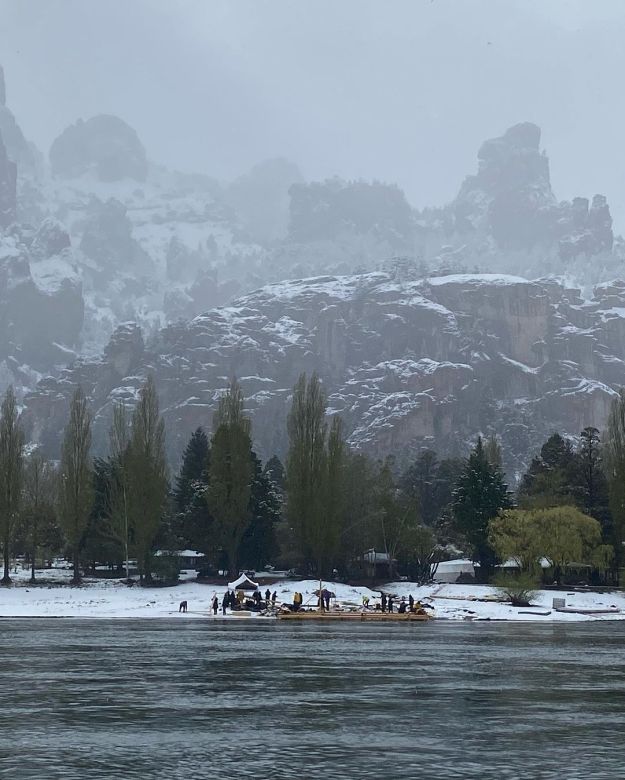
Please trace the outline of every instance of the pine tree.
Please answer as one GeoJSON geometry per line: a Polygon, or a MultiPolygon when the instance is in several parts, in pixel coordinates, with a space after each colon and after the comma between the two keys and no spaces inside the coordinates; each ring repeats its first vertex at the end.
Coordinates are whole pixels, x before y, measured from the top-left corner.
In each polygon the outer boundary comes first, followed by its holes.
{"type": "Polygon", "coordinates": [[[575,480],[572,492],[575,497],[577,505],[586,513],[598,520],[602,527],[603,538],[607,542],[612,542],[612,521],[609,508],[608,483],[603,468],[602,446],[599,431],[593,427],[587,427],[580,433],[580,447],[576,453],[574,474],[575,480]]]}
{"type": "Polygon", "coordinates": [[[426,526],[433,526],[437,518],[440,507],[439,507],[436,494],[437,490],[437,480],[438,460],[436,454],[431,450],[424,450],[410,467],[405,471],[400,480],[400,487],[406,496],[415,501],[418,507],[421,520],[426,526]]]}
{"type": "Polygon", "coordinates": [[[215,522],[216,537],[228,556],[229,570],[232,576],[238,575],[238,560],[241,541],[250,521],[249,508],[253,475],[251,450],[250,421],[244,414],[244,402],[240,386],[234,378],[227,392],[220,398],[219,406],[214,418],[214,431],[211,442],[211,457],[208,488],[206,495],[209,510],[215,522]]]}
{"type": "Polygon", "coordinates": [[[174,503],[177,514],[176,533],[183,541],[184,545],[192,547],[207,554],[215,545],[215,541],[212,537],[213,531],[213,520],[209,512],[206,497],[210,459],[210,449],[208,437],[200,426],[192,435],[184,451],[180,472],[176,479],[176,486],[173,492],[174,503]]]}
{"type": "Polygon", "coordinates": [[[489,462],[480,436],[475,447],[469,456],[455,491],[453,508],[455,520],[459,531],[466,537],[474,560],[480,564],[480,580],[487,581],[492,572],[496,559],[495,553],[488,540],[489,521],[497,515],[499,511],[510,506],[510,500],[501,470],[489,462]]]}
{"type": "Polygon", "coordinates": [[[128,503],[129,515],[134,532],[134,542],[141,581],[152,581],[151,556],[154,543],[162,521],[167,498],[167,474],[165,454],[165,438],[164,423],[160,416],[158,397],[153,377],[149,376],[141,389],[139,402],[133,413],[128,456],[128,503]]]}
{"type": "Polygon", "coordinates": [[[555,432],[547,440],[541,449],[540,456],[533,459],[527,472],[523,477],[519,489],[519,503],[524,507],[547,507],[570,504],[572,500],[573,480],[573,472],[575,468],[575,455],[571,443],[555,432]]]}
{"type": "Polygon", "coordinates": [[[93,490],[90,451],[91,445],[91,418],[82,388],[78,387],[73,396],[70,408],[70,418],[64,434],[61,457],[60,478],[60,515],[61,523],[72,552],[73,564],[73,585],[81,582],[80,567],[80,554],[83,538],[93,501],[93,490]]]}
{"type": "Polygon", "coordinates": [[[277,553],[276,528],[280,518],[281,499],[277,486],[271,479],[267,468],[263,469],[260,459],[252,451],[253,473],[249,509],[250,521],[241,542],[240,557],[245,568],[258,569],[273,561],[277,553]]]}
{"type": "Polygon", "coordinates": [[[19,420],[19,415],[15,395],[11,385],[6,392],[0,411],[0,529],[3,552],[3,560],[4,572],[1,584],[10,584],[10,552],[16,529],[19,513],[23,475],[23,453],[24,439],[19,420]]]}

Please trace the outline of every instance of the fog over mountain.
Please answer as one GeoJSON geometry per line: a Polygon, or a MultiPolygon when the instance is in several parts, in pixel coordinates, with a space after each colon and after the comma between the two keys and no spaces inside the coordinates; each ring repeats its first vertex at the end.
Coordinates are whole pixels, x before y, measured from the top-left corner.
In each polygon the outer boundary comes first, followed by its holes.
{"type": "Polygon", "coordinates": [[[16,386],[30,435],[54,457],[73,388],[82,384],[95,408],[95,449],[102,452],[115,400],[134,402],[144,377],[154,372],[161,393],[172,461],[198,423],[210,428],[212,411],[229,376],[238,375],[248,400],[260,454],[285,453],[285,405],[299,371],[319,371],[352,447],[403,461],[425,446],[462,455],[478,432],[498,434],[505,446],[509,474],[518,474],[553,427],[575,436],[584,425],[602,426],[616,387],[625,384],[625,246],[619,230],[625,194],[616,89],[625,56],[617,44],[625,23],[620,4],[563,2],[457,3],[440,0],[383,5],[379,3],[77,3],[2,3],[0,106],[0,388],[16,386]]]}
{"type": "Polygon", "coordinates": [[[559,197],[570,199],[581,191],[606,193],[621,231],[625,218],[620,96],[625,21],[621,0],[507,0],[501,3],[490,0],[398,0],[390,4],[367,0],[322,0],[306,3],[277,0],[212,1],[110,0],[105,3],[65,0],[61,2],[0,0],[0,57],[10,80],[10,103],[26,135],[44,151],[70,122],[102,113],[120,116],[139,132],[149,157],[175,169],[233,179],[264,159],[279,156],[294,160],[308,180],[335,176],[396,181],[416,207],[442,204],[454,198],[459,171],[470,170],[479,143],[526,119],[541,125],[552,162],[553,183],[559,197]]]}

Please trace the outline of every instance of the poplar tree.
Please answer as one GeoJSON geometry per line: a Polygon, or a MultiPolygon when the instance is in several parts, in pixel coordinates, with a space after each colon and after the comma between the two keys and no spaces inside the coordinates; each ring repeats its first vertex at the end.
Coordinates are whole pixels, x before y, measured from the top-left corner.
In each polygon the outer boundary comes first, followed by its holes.
{"type": "Polygon", "coordinates": [[[320,574],[328,574],[337,558],[339,551],[344,510],[346,455],[342,434],[342,423],[339,417],[334,417],[329,433],[325,419],[326,407],[326,398],[317,374],[313,374],[309,381],[303,373],[294,388],[292,404],[287,420],[289,447],[286,466],[287,517],[295,535],[298,548],[306,564],[320,574]]]}
{"type": "Polygon", "coordinates": [[[113,406],[113,419],[111,428],[109,432],[110,454],[110,472],[108,482],[108,512],[113,532],[119,540],[124,552],[126,578],[129,579],[129,552],[131,533],[128,502],[129,496],[128,482],[129,478],[130,433],[129,424],[126,408],[122,401],[113,406]]]}
{"type": "Polygon", "coordinates": [[[54,497],[55,472],[51,464],[38,452],[34,452],[26,461],[24,470],[23,511],[24,530],[31,561],[31,582],[36,580],[36,563],[37,551],[49,535],[49,528],[55,524],[54,497]]]}
{"type": "Polygon", "coordinates": [[[250,521],[250,500],[253,475],[253,465],[251,443],[251,423],[244,413],[244,401],[240,386],[234,378],[226,393],[220,398],[218,408],[214,416],[214,431],[211,441],[211,458],[209,472],[209,481],[206,497],[209,510],[215,522],[216,538],[227,555],[229,570],[232,576],[237,576],[240,544],[250,521]]]}
{"type": "Polygon", "coordinates": [[[608,482],[609,490],[609,503],[613,522],[612,529],[612,542],[614,546],[616,558],[614,570],[618,571],[623,559],[622,541],[624,537],[625,519],[625,389],[621,388],[617,397],[613,400],[608,418],[606,430],[604,436],[604,461],[603,465],[608,482]]]}
{"type": "Polygon", "coordinates": [[[93,501],[92,468],[90,452],[92,438],[91,429],[91,419],[86,398],[79,386],[73,396],[70,408],[70,418],[65,430],[62,448],[60,474],[60,520],[72,553],[73,563],[73,584],[79,584],[81,580],[80,569],[80,550],[93,501]]]}
{"type": "Polygon", "coordinates": [[[133,413],[127,461],[128,512],[134,533],[134,542],[141,581],[151,582],[151,558],[152,548],[161,523],[167,498],[167,476],[165,450],[165,436],[164,423],[160,416],[158,397],[154,380],[151,374],[140,389],[139,402],[133,413]]]}
{"type": "Polygon", "coordinates": [[[308,382],[305,373],[300,376],[294,388],[291,408],[287,420],[287,428],[289,439],[289,449],[286,462],[287,516],[296,538],[296,542],[305,562],[310,566],[320,562],[319,540],[325,523],[323,494],[326,463],[326,452],[325,447],[327,428],[325,420],[326,399],[317,374],[313,374],[308,382]]]}
{"type": "Polygon", "coordinates": [[[4,572],[1,584],[10,584],[10,552],[14,537],[17,524],[23,477],[23,451],[24,439],[22,430],[20,425],[16,399],[12,386],[8,387],[0,411],[0,529],[3,552],[3,562],[4,572]]]}

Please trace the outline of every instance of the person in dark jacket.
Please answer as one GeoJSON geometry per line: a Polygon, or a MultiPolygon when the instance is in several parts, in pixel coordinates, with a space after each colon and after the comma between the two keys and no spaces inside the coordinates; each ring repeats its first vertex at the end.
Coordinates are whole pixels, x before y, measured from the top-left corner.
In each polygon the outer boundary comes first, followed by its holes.
{"type": "Polygon", "coordinates": [[[386,594],[382,592],[381,599],[381,606],[382,612],[386,612],[387,601],[386,594]]]}
{"type": "Polygon", "coordinates": [[[268,588],[265,592],[265,601],[268,607],[271,597],[271,593],[269,589],[268,588]]]}
{"type": "Polygon", "coordinates": [[[412,612],[414,611],[414,599],[412,595],[410,594],[408,599],[409,607],[409,611],[412,612]]]}
{"type": "Polygon", "coordinates": [[[398,612],[398,613],[402,614],[406,613],[407,603],[406,605],[405,597],[402,597],[399,605],[398,612]]]}
{"type": "Polygon", "coordinates": [[[277,597],[277,593],[278,592],[274,591],[271,596],[271,601],[273,606],[275,606],[277,597]]]}
{"type": "Polygon", "coordinates": [[[215,595],[212,602],[213,615],[217,615],[218,610],[219,606],[219,601],[217,595],[215,595]]]}
{"type": "Polygon", "coordinates": [[[388,612],[393,614],[393,599],[392,595],[389,595],[387,603],[388,612]]]}
{"type": "Polygon", "coordinates": [[[225,617],[226,613],[226,610],[230,603],[230,596],[229,592],[225,592],[222,601],[222,613],[225,617]]]}

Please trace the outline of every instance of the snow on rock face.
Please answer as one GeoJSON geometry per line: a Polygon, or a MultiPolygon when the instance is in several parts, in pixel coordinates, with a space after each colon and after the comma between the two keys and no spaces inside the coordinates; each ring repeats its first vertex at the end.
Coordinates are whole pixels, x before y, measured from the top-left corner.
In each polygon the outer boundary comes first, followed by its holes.
{"type": "Polygon", "coordinates": [[[145,150],[135,131],[120,118],[109,115],[97,115],[85,121],[80,120],[67,128],[54,141],[50,150],[50,162],[54,176],[73,178],[93,170],[101,181],[112,182],[127,178],[139,181],[145,180],[147,173],[147,163],[145,150]]]}
{"type": "Polygon", "coordinates": [[[17,199],[16,189],[17,183],[17,167],[15,163],[9,159],[2,137],[0,132],[0,228],[9,226],[16,219],[17,199]]]}
{"type": "MultiPolygon", "coordinates": [[[[43,443],[56,453],[73,388],[79,381],[93,400],[96,448],[104,449],[114,400],[122,398],[133,404],[139,385],[150,371],[156,375],[172,460],[178,457],[191,433],[199,424],[209,429],[219,395],[233,374],[240,378],[254,426],[255,445],[263,457],[286,450],[286,418],[291,390],[301,372],[318,371],[328,392],[330,413],[341,413],[351,445],[379,457],[393,453],[401,464],[426,445],[448,454],[465,452],[478,433],[496,432],[502,437],[509,471],[518,470],[554,427],[575,436],[586,425],[602,426],[616,386],[625,383],[625,338],[606,349],[606,337],[616,320],[625,327],[625,318],[605,318],[599,300],[581,305],[577,294],[561,285],[476,275],[401,283],[382,273],[335,277],[322,277],[269,285],[235,301],[231,306],[214,309],[190,321],[168,325],[144,345],[139,330],[129,324],[119,328],[101,358],[77,362],[54,379],[48,377],[26,401],[25,420],[43,443]],[[575,323],[581,319],[587,324],[583,333],[575,323]]],[[[603,291],[613,308],[618,297],[625,310],[625,286],[603,291]]]]}

